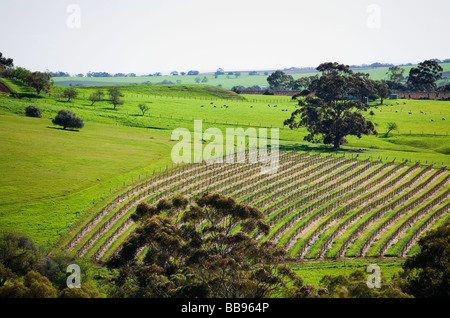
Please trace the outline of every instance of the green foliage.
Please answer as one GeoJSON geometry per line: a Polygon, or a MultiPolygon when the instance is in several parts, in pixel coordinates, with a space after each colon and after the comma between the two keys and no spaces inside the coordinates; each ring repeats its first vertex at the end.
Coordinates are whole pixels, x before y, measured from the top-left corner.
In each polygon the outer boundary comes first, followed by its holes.
{"type": "Polygon", "coordinates": [[[320,284],[324,289],[322,292],[324,297],[337,298],[411,298],[412,296],[403,292],[401,288],[401,281],[396,278],[390,281],[386,281],[382,274],[380,288],[369,288],[367,284],[367,278],[368,274],[361,270],[356,270],[348,275],[339,275],[335,276],[331,275],[326,275],[321,279],[320,284]]]}
{"type": "Polygon", "coordinates": [[[120,98],[125,96],[124,95],[122,92],[121,92],[119,87],[111,87],[107,89],[110,97],[110,102],[114,107],[115,110],[118,105],[122,105],[124,104],[124,100],[120,98]]]}
{"type": "Polygon", "coordinates": [[[28,70],[24,68],[20,67],[15,67],[17,68],[7,68],[1,71],[0,74],[2,76],[9,79],[13,79],[17,80],[24,81],[27,76],[31,74],[32,73],[28,70]]]}
{"type": "Polygon", "coordinates": [[[426,60],[410,70],[408,80],[408,85],[410,89],[417,91],[425,91],[429,93],[432,91],[436,90],[437,86],[436,81],[442,78],[442,74],[443,68],[436,62],[432,60],[426,60]]]}
{"type": "Polygon", "coordinates": [[[25,110],[25,113],[27,117],[30,117],[41,118],[42,116],[40,108],[30,105],[32,106],[28,106],[25,110]]]}
{"type": "Polygon", "coordinates": [[[387,131],[385,135],[385,137],[387,137],[391,131],[395,130],[398,131],[398,125],[394,122],[388,122],[387,125],[387,131]]]}
{"type": "Polygon", "coordinates": [[[294,80],[292,76],[288,75],[281,71],[276,71],[267,77],[267,81],[269,84],[271,89],[274,90],[288,90],[291,88],[293,80],[294,80]]]}
{"type": "Polygon", "coordinates": [[[68,98],[67,102],[68,102],[72,99],[75,99],[78,95],[78,91],[73,88],[69,87],[70,88],[66,88],[63,93],[63,97],[68,98]]]}
{"type": "Polygon", "coordinates": [[[58,297],[65,298],[96,298],[100,296],[100,292],[91,286],[92,278],[92,264],[86,262],[82,260],[75,261],[62,254],[58,254],[54,256],[47,256],[42,252],[42,248],[38,249],[30,238],[17,232],[3,233],[0,239],[0,298],[54,298],[58,297]],[[66,270],[68,265],[75,262],[80,265],[84,282],[80,288],[71,289],[67,287],[67,275],[66,270]]]}
{"type": "Polygon", "coordinates": [[[23,275],[32,269],[33,269],[36,264],[38,257],[38,251],[33,241],[28,237],[22,234],[14,232],[2,232],[0,239],[0,262],[14,273],[18,275],[23,275]]]}
{"type": "Polygon", "coordinates": [[[49,94],[51,87],[53,84],[52,76],[48,73],[36,72],[34,72],[30,74],[24,79],[25,84],[35,89],[38,95],[40,95],[40,92],[43,91],[49,94]]]}
{"type": "Polygon", "coordinates": [[[303,140],[311,142],[322,142],[326,144],[333,144],[334,148],[340,148],[341,145],[348,141],[344,138],[348,135],[353,135],[361,138],[362,134],[368,135],[372,133],[377,134],[374,125],[371,121],[365,119],[361,112],[369,109],[369,105],[360,101],[365,96],[369,96],[374,90],[373,81],[369,80],[367,75],[358,73],[354,75],[348,66],[335,63],[323,63],[316,69],[322,72],[322,76],[318,79],[312,81],[308,89],[315,92],[316,97],[308,97],[304,100],[300,100],[299,103],[303,107],[294,111],[289,119],[285,120],[284,125],[289,126],[290,130],[302,126],[306,127],[309,133],[303,140]]]}
{"type": "Polygon", "coordinates": [[[77,118],[75,114],[70,111],[66,110],[62,110],[60,111],[59,111],[57,116],[52,120],[52,123],[56,125],[63,126],[63,129],[69,128],[80,129],[84,127],[84,123],[82,119],[78,117],[77,118]]]}
{"type": "Polygon", "coordinates": [[[24,277],[23,282],[16,278],[12,279],[6,284],[2,287],[0,287],[0,298],[56,298],[57,294],[56,290],[48,279],[35,271],[31,270],[24,277]]]}
{"type": "Polygon", "coordinates": [[[89,100],[92,102],[91,106],[93,106],[95,102],[97,102],[101,101],[104,95],[104,93],[102,89],[97,89],[96,91],[89,96],[89,100]]]}
{"type": "Polygon", "coordinates": [[[2,69],[8,67],[12,67],[14,66],[13,61],[13,59],[4,57],[3,56],[2,52],[0,52],[0,69],[2,69]]]}
{"type": "Polygon", "coordinates": [[[408,259],[403,266],[404,270],[402,277],[406,279],[405,291],[419,298],[450,298],[450,221],[447,221],[446,223],[434,230],[429,231],[426,235],[419,240],[420,252],[415,256],[408,259]]]}
{"type": "Polygon", "coordinates": [[[381,104],[383,104],[384,99],[388,98],[390,96],[391,92],[388,85],[386,83],[379,81],[374,81],[374,86],[376,93],[376,94],[381,100],[381,104]]]}
{"type": "Polygon", "coordinates": [[[385,73],[388,75],[388,79],[393,82],[395,83],[399,83],[403,81],[404,80],[404,76],[403,75],[405,71],[406,70],[398,66],[391,66],[393,67],[389,67],[388,71],[385,73]]]}
{"type": "Polygon", "coordinates": [[[188,201],[179,195],[172,200],[162,199],[154,208],[145,203],[139,204],[132,219],[140,222],[138,228],[129,235],[118,255],[109,261],[109,266],[120,269],[120,274],[115,280],[117,288],[112,292],[116,296],[134,297],[138,295],[149,297],[268,297],[286,285],[286,279],[302,282],[289,267],[278,265],[286,252],[268,242],[260,244],[248,235],[253,231],[267,233],[269,227],[264,221],[262,213],[256,208],[239,204],[232,198],[207,192],[195,199],[194,203],[187,207],[188,201]],[[137,252],[143,248],[147,248],[142,264],[136,263],[137,252]],[[132,278],[132,286],[126,278],[132,278]]]}
{"type": "Polygon", "coordinates": [[[80,288],[65,288],[58,294],[58,298],[99,298],[100,295],[98,291],[94,289],[90,286],[86,284],[82,284],[80,288]]]}
{"type": "Polygon", "coordinates": [[[138,105],[138,107],[142,113],[143,117],[145,115],[145,111],[146,113],[150,108],[150,107],[143,103],[142,103],[138,105]]]}

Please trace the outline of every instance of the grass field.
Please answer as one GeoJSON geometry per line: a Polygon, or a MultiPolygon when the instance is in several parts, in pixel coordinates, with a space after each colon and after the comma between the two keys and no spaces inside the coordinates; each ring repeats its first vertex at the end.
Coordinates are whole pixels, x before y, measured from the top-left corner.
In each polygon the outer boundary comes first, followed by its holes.
{"type": "Polygon", "coordinates": [[[306,132],[303,128],[293,132],[282,125],[297,105],[289,97],[237,95],[215,87],[203,85],[149,85],[122,86],[125,104],[114,110],[106,98],[92,106],[87,97],[97,88],[89,87],[78,87],[79,97],[69,102],[59,96],[65,88],[55,86],[51,96],[43,94],[41,98],[34,98],[30,90],[14,81],[6,81],[11,88],[24,94],[21,99],[0,96],[0,129],[4,140],[0,147],[1,195],[0,229],[15,229],[31,236],[39,245],[46,244],[50,247],[94,206],[115,193],[140,179],[171,166],[170,150],[175,143],[170,141],[171,130],[181,126],[193,130],[193,119],[204,120],[203,128],[216,127],[222,130],[232,127],[280,127],[280,149],[285,150],[299,150],[367,159],[389,161],[419,161],[423,164],[433,164],[437,167],[449,166],[449,138],[450,102],[402,100],[386,101],[386,105],[374,108],[373,120],[380,135],[360,138],[349,138],[349,144],[337,151],[327,146],[310,144],[302,141],[306,132]],[[85,127],[79,131],[65,131],[53,125],[50,120],[61,109],[72,110],[85,121],[85,127]],[[43,117],[39,119],[24,117],[24,109],[31,104],[42,108],[43,117]],[[386,123],[395,121],[400,129],[385,137],[386,123]],[[146,103],[151,109],[143,117],[138,108],[139,103],[146,103]]]}
{"type": "Polygon", "coordinates": [[[342,275],[348,275],[356,270],[361,270],[365,272],[369,265],[374,264],[380,266],[382,278],[382,280],[390,280],[392,276],[402,271],[402,265],[405,260],[397,259],[343,259],[345,260],[324,261],[304,262],[297,264],[290,264],[291,268],[299,274],[303,279],[305,284],[311,284],[320,287],[320,281],[324,275],[330,275],[335,276],[342,275]]]}

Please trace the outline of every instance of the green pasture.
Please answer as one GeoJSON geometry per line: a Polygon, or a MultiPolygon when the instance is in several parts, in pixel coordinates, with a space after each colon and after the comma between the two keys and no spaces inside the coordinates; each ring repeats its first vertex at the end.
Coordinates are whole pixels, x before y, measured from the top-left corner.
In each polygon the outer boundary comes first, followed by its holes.
{"type": "Polygon", "coordinates": [[[0,130],[2,138],[0,145],[0,191],[2,199],[0,205],[0,230],[11,229],[19,231],[31,236],[39,244],[54,243],[63,234],[91,207],[104,198],[139,178],[152,173],[156,169],[163,169],[170,164],[170,136],[167,132],[155,130],[148,131],[138,128],[107,125],[90,121],[81,131],[67,131],[54,127],[47,118],[40,119],[6,115],[0,115],[0,130]]]}
{"type": "MultiPolygon", "coordinates": [[[[320,281],[324,275],[330,275],[335,276],[342,275],[348,275],[356,270],[361,270],[366,272],[368,266],[372,264],[379,265],[381,272],[381,280],[388,281],[396,274],[402,271],[402,266],[405,261],[401,259],[377,258],[372,259],[368,258],[366,259],[350,259],[319,261],[306,261],[298,263],[294,263],[290,264],[291,268],[302,277],[304,284],[311,284],[317,288],[322,287],[320,281]]],[[[373,272],[366,274],[368,275],[373,272]]]]}
{"type": "Polygon", "coordinates": [[[287,96],[238,95],[220,88],[204,85],[137,85],[121,87],[125,103],[114,110],[105,95],[104,100],[92,106],[87,97],[98,87],[78,87],[79,97],[69,102],[61,97],[64,87],[54,86],[51,95],[43,93],[38,99],[30,89],[17,82],[4,80],[10,87],[21,94],[19,99],[0,94],[0,128],[2,139],[0,146],[0,194],[0,229],[15,229],[29,235],[39,244],[52,244],[97,203],[140,178],[173,165],[170,155],[175,141],[170,141],[172,130],[182,127],[193,131],[194,120],[203,120],[203,130],[215,126],[225,134],[225,128],[280,128],[280,149],[343,154],[347,157],[357,156],[362,159],[367,158],[416,162],[441,166],[449,166],[449,139],[450,101],[386,100],[383,106],[373,103],[374,116],[369,115],[377,126],[378,136],[349,137],[349,144],[338,150],[319,144],[304,143],[305,129],[292,131],[282,125],[298,105],[287,96]],[[85,121],[85,127],[79,131],[64,131],[50,122],[60,109],[70,109],[85,121]],[[28,105],[34,105],[42,109],[42,119],[24,117],[28,105]],[[387,122],[396,122],[399,128],[385,136],[387,122]],[[151,109],[143,116],[138,107],[143,102],[151,109]]]}

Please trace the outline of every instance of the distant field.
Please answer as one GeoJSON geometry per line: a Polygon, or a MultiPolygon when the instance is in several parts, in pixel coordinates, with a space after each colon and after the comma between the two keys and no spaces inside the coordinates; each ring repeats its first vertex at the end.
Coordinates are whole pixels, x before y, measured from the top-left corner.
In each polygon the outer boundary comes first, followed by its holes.
{"type": "MultiPolygon", "coordinates": [[[[180,75],[176,76],[126,77],[107,77],[101,78],[89,77],[58,77],[54,78],[55,84],[63,86],[82,86],[87,85],[91,86],[108,85],[117,85],[140,84],[145,82],[158,83],[165,81],[170,81],[177,85],[177,81],[181,81],[180,84],[196,84],[195,79],[198,77],[202,79],[206,77],[208,81],[204,84],[215,86],[221,85],[223,88],[230,89],[234,86],[240,85],[246,87],[257,85],[264,87],[268,86],[267,79],[268,76],[264,75],[264,71],[257,73],[260,75],[253,75],[243,74],[237,78],[233,75],[229,76],[225,75],[219,75],[217,80],[213,74],[201,74],[197,76],[180,75]]],[[[386,66],[381,68],[355,70],[365,73],[369,73],[372,79],[376,80],[387,79],[386,73],[388,69],[386,66]]],[[[318,73],[302,73],[298,74],[292,74],[293,78],[298,78],[313,75],[318,73]]],[[[450,70],[450,63],[441,63],[444,70],[444,78],[450,70]]],[[[414,66],[404,66],[405,71],[404,76],[408,76],[409,70],[414,66]]]]}

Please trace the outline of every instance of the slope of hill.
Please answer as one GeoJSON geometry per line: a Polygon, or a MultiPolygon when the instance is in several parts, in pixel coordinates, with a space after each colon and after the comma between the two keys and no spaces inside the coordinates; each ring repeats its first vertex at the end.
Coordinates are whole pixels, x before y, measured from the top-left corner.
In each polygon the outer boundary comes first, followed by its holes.
{"type": "Polygon", "coordinates": [[[120,248],[120,243],[137,226],[129,217],[141,201],[156,204],[160,199],[180,194],[192,199],[205,191],[216,192],[231,196],[239,202],[258,207],[264,214],[271,227],[270,234],[256,238],[263,241],[268,240],[286,248],[292,260],[374,256],[388,256],[404,257],[427,229],[437,226],[450,217],[450,174],[446,168],[437,169],[417,164],[410,166],[402,163],[349,159],[339,156],[324,156],[282,151],[280,155],[280,167],[277,173],[272,175],[260,175],[260,163],[211,164],[194,164],[177,166],[140,181],[113,195],[83,217],[56,245],[56,249],[63,249],[79,257],[88,257],[97,262],[105,261],[120,248]]]}

